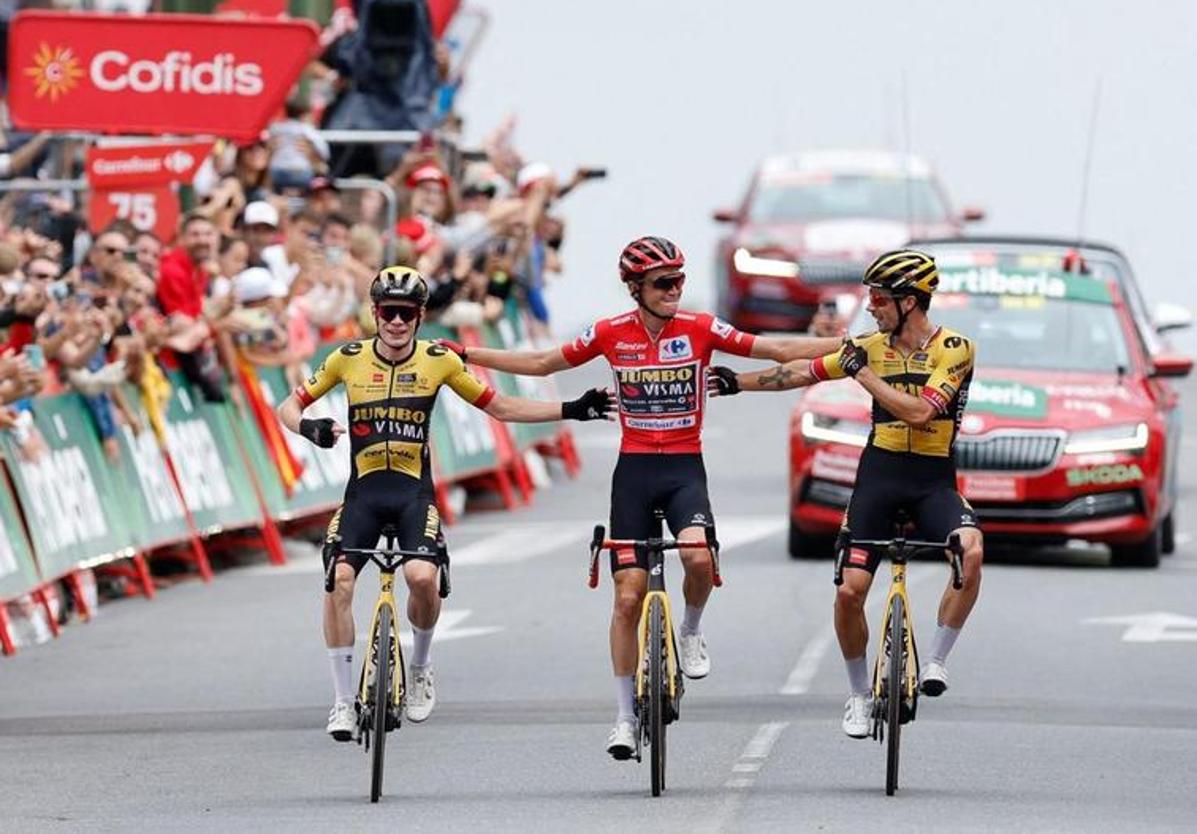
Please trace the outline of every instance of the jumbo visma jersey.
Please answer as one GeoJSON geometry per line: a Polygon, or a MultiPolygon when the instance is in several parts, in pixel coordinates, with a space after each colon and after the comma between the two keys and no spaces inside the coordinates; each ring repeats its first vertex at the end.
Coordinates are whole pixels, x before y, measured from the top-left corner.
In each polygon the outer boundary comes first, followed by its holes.
{"type": "Polygon", "coordinates": [[[445,384],[465,400],[481,410],[494,398],[494,391],[467,371],[461,359],[451,351],[427,341],[418,340],[412,356],[402,363],[392,363],[377,353],[374,340],[349,342],[328,355],[311,377],[296,389],[295,394],[305,408],[340,383],[345,386],[349,403],[348,430],[352,460],[352,479],[356,480],[375,472],[395,472],[431,484],[428,445],[432,412],[439,389],[445,384]]]}
{"type": "MultiPolygon", "coordinates": [[[[965,409],[973,369],[975,348],[968,339],[941,326],[918,349],[906,356],[891,343],[888,334],[878,333],[852,340],[866,351],[870,368],[886,383],[901,391],[924,399],[936,408],[936,416],[923,427],[913,427],[892,415],[874,399],[872,409],[872,430],[868,443],[884,450],[934,457],[950,457],[958,428],[965,409]]],[[[838,351],[813,360],[811,370],[819,380],[842,378],[847,375],[840,364],[838,351]]]]}

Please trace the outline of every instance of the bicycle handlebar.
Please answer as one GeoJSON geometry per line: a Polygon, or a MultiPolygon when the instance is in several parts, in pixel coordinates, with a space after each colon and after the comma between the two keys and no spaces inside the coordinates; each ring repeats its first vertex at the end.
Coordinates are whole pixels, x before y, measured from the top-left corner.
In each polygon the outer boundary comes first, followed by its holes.
{"type": "Polygon", "coordinates": [[[842,528],[837,537],[835,547],[835,562],[834,585],[842,586],[844,565],[848,552],[854,548],[872,551],[881,551],[892,556],[895,552],[911,555],[924,551],[938,552],[947,551],[952,574],[952,585],[957,591],[963,587],[962,561],[964,550],[959,533],[952,533],[946,542],[933,542],[909,539],[902,537],[886,540],[853,539],[848,528],[842,528]]]}
{"type": "Polygon", "coordinates": [[[442,549],[434,555],[425,551],[410,551],[393,548],[342,548],[338,546],[341,540],[340,536],[335,536],[324,545],[326,567],[325,572],[325,591],[331,593],[335,585],[335,567],[337,560],[326,555],[330,549],[336,554],[353,554],[366,555],[383,570],[393,570],[414,559],[430,560],[439,567],[438,575],[439,583],[438,594],[441,599],[447,598],[451,591],[451,583],[449,573],[449,561],[447,553],[442,549]],[[386,565],[381,559],[388,559],[386,565]],[[396,562],[393,557],[399,557],[396,562]]]}
{"type": "Polygon", "coordinates": [[[719,544],[714,526],[708,525],[704,527],[705,542],[659,539],[638,540],[632,539],[607,539],[604,525],[595,525],[590,545],[589,569],[587,583],[590,588],[596,588],[599,581],[599,572],[598,559],[602,550],[621,548],[639,548],[654,549],[660,551],[694,549],[709,549],[712,554],[713,585],[721,588],[723,583],[719,567],[719,544]]]}

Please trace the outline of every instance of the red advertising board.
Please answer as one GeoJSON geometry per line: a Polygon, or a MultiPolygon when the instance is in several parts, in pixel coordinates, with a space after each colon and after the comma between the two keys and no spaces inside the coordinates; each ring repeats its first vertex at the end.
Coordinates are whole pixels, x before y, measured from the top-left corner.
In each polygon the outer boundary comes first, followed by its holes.
{"type": "Polygon", "coordinates": [[[198,168],[211,152],[213,141],[191,141],[88,148],[85,165],[85,176],[92,188],[111,188],[133,184],[162,184],[174,182],[190,183],[198,168]]]}
{"type": "Polygon", "coordinates": [[[128,220],[138,231],[152,231],[161,241],[168,242],[175,237],[180,213],[178,197],[169,184],[152,185],[134,185],[121,189],[96,189],[91,192],[88,204],[88,224],[93,234],[97,234],[117,219],[128,220]]]}
{"type": "Polygon", "coordinates": [[[13,123],[25,129],[73,129],[112,133],[169,133],[215,135],[239,139],[256,137],[279,108],[301,72],[317,50],[318,30],[310,21],[220,18],[196,15],[152,14],[141,16],[20,11],[9,25],[9,107],[13,123]]]}

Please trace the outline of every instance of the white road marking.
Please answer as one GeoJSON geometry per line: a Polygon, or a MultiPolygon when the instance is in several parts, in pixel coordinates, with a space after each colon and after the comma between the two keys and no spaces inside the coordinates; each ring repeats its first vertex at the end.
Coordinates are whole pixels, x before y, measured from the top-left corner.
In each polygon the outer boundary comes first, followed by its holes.
{"type": "Polygon", "coordinates": [[[1193,540],[1193,534],[1186,532],[1177,532],[1174,537],[1174,541],[1177,546],[1186,545],[1193,540]]]}
{"type": "Polygon", "coordinates": [[[1141,643],[1172,642],[1197,642],[1197,618],[1165,612],[1150,612],[1139,614],[1122,616],[1089,618],[1081,622],[1089,624],[1106,624],[1127,626],[1121,637],[1122,642],[1141,643]]]}
{"type": "MultiPolygon", "coordinates": [[[[789,726],[789,722],[770,722],[760,726],[741,754],[732,769],[733,773],[742,774],[755,774],[760,770],[783,731],[789,726]]],[[[755,778],[741,775],[730,778],[725,783],[725,788],[740,789],[751,787],[755,778]]]]}
{"type": "MultiPolygon", "coordinates": [[[[585,525],[571,523],[567,525],[539,525],[535,527],[514,526],[461,547],[450,547],[450,563],[452,567],[505,564],[525,561],[555,551],[568,550],[570,545],[588,538],[589,534],[585,525]]],[[[573,548],[581,555],[584,551],[584,547],[573,548]]]]}
{"type": "MultiPolygon", "coordinates": [[[[784,695],[802,695],[808,691],[824,657],[835,641],[834,624],[829,624],[818,631],[805,645],[796,663],[778,693],[784,695]]],[[[908,569],[907,580],[908,589],[935,576],[939,569],[930,565],[913,565],[908,569]]],[[[874,587],[866,607],[866,611],[871,621],[886,598],[885,587],[874,587]]]]}
{"type": "MultiPolygon", "coordinates": [[[[503,626],[493,626],[458,628],[460,624],[472,614],[471,609],[461,610],[442,610],[433,637],[433,643],[435,644],[496,633],[503,630],[503,626]]],[[[414,640],[405,619],[400,625],[400,644],[407,649],[411,649],[414,640]]],[[[362,630],[357,637],[357,642],[364,645],[367,637],[366,630],[362,630]]]]}

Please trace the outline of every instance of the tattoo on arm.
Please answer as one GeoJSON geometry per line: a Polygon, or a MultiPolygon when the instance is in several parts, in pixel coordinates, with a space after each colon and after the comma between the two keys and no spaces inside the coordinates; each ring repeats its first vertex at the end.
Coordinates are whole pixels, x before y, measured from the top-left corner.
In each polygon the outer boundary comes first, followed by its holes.
{"type": "Polygon", "coordinates": [[[765,388],[772,388],[783,389],[787,387],[790,380],[794,377],[794,373],[782,365],[778,365],[773,369],[760,375],[756,381],[765,388]]]}

